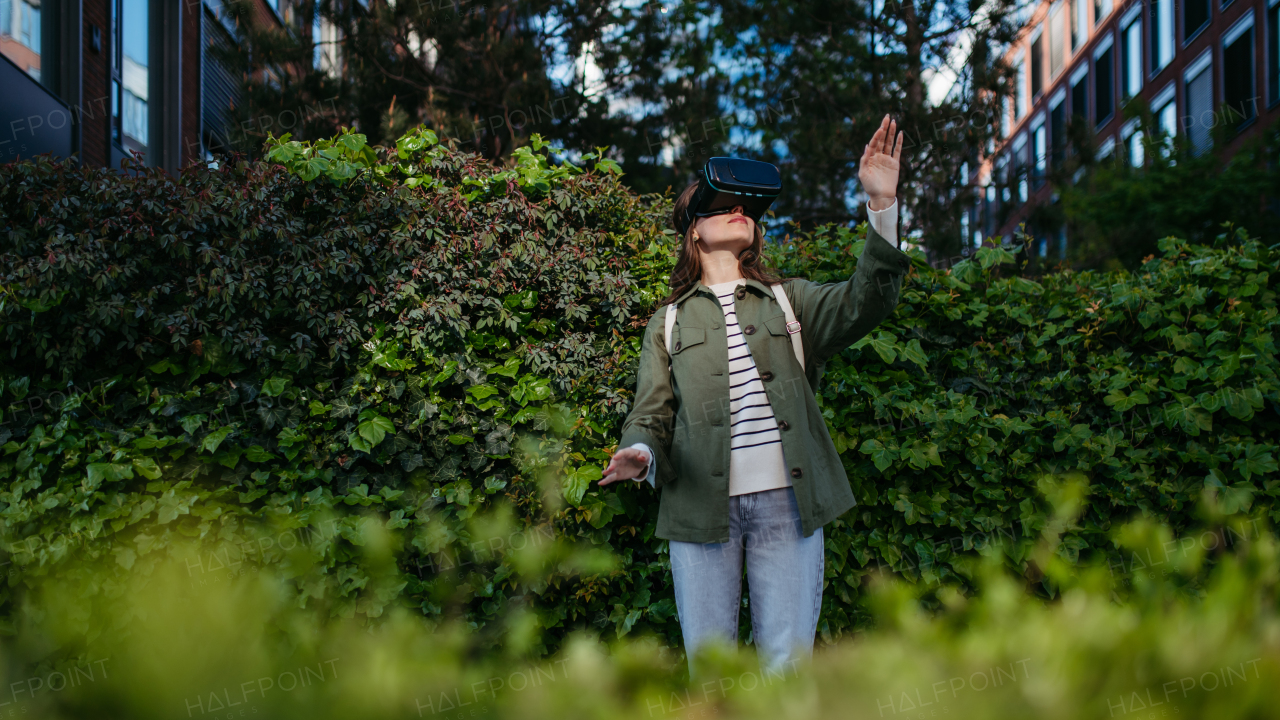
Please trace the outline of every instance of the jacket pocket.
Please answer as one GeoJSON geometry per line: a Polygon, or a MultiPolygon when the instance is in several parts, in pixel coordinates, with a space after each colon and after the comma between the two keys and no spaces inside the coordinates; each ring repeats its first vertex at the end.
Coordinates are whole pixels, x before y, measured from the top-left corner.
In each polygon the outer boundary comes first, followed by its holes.
{"type": "Polygon", "coordinates": [[[779,313],[779,315],[769,318],[764,321],[764,325],[771,335],[778,336],[786,336],[789,334],[786,327],[787,321],[785,315],[779,313]]]}
{"type": "Polygon", "coordinates": [[[705,329],[698,327],[678,327],[675,333],[674,343],[672,351],[672,355],[677,355],[690,348],[705,342],[705,329]]]}

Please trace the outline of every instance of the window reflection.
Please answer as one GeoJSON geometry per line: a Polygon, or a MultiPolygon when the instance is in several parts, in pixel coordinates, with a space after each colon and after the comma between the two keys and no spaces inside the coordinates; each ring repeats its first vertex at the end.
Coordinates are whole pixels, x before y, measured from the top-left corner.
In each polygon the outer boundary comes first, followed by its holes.
{"type": "Polygon", "coordinates": [[[39,82],[41,75],[41,0],[0,0],[0,52],[39,82]]]}
{"type": "Polygon", "coordinates": [[[125,150],[145,151],[148,143],[148,121],[149,51],[149,0],[112,0],[112,132],[115,143],[125,150]]]}

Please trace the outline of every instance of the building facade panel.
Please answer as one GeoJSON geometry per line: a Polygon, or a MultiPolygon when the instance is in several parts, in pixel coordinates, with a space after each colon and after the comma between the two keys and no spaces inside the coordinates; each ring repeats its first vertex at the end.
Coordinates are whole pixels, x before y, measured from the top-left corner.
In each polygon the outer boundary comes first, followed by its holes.
{"type": "MultiPolygon", "coordinates": [[[[1132,0],[1114,4],[1104,0],[1043,0],[1004,57],[1015,67],[1013,99],[1000,123],[1002,137],[971,169],[968,179],[979,200],[961,223],[972,247],[986,238],[1000,239],[1011,234],[1041,204],[1054,201],[1051,186],[1041,181],[1045,168],[1065,161],[1069,117],[1087,121],[1099,156],[1113,155],[1135,165],[1149,162],[1142,147],[1143,129],[1123,117],[1124,104],[1137,95],[1147,101],[1157,130],[1186,137],[1198,153],[1210,150],[1214,128],[1226,122],[1240,130],[1224,150],[1229,154],[1280,114],[1280,0],[1188,0],[1132,0]],[[1070,43],[1040,42],[1041,37],[1053,38],[1054,22],[1066,22],[1070,43]],[[986,187],[1003,182],[1012,183],[1009,188],[986,187]],[[1014,173],[1025,172],[1027,183],[1014,173]],[[1037,61],[1035,53],[1050,53],[1037,61]]],[[[1065,257],[1065,228],[1031,228],[1041,255],[1065,257]]]]}

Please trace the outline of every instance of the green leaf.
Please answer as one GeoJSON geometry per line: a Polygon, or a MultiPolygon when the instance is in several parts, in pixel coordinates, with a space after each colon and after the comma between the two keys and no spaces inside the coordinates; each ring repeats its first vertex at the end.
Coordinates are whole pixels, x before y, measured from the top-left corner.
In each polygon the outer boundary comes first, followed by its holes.
{"type": "Polygon", "coordinates": [[[898,456],[896,448],[889,448],[885,446],[878,440],[872,439],[868,439],[863,442],[858,451],[866,455],[870,455],[877,469],[882,472],[891,466],[898,456]]]}
{"type": "Polygon", "coordinates": [[[261,392],[262,396],[275,397],[283,393],[286,387],[288,380],[282,377],[273,377],[264,382],[261,392]]]}
{"type": "Polygon", "coordinates": [[[133,468],[142,476],[147,479],[152,480],[159,479],[162,473],[161,470],[153,458],[147,457],[137,457],[132,460],[133,468]]]}
{"type": "Polygon", "coordinates": [[[903,359],[905,359],[918,365],[924,370],[928,370],[928,359],[918,339],[912,339],[905,348],[899,347],[899,351],[903,359]]]}
{"type": "Polygon", "coordinates": [[[395,428],[391,420],[381,415],[374,414],[368,419],[360,423],[357,428],[358,434],[367,441],[370,447],[376,446],[382,442],[387,433],[394,432],[395,428]]]}
{"type": "Polygon", "coordinates": [[[353,432],[348,435],[348,443],[350,447],[358,451],[367,453],[372,451],[372,446],[368,441],[357,432],[353,432]]]}
{"type": "Polygon", "coordinates": [[[867,335],[852,345],[853,349],[859,349],[867,345],[871,346],[886,364],[890,364],[894,362],[897,356],[897,345],[895,336],[886,332],[879,332],[873,340],[872,335],[867,335]]]}
{"type": "Polygon", "coordinates": [[[602,478],[602,469],[597,466],[582,466],[565,475],[562,481],[562,490],[565,498],[572,505],[576,506],[580,504],[583,496],[592,481],[602,478]]]}
{"type": "Polygon", "coordinates": [[[1233,467],[1241,473],[1245,480],[1249,480],[1255,475],[1263,475],[1276,472],[1278,468],[1277,462],[1273,457],[1271,452],[1267,450],[1265,446],[1250,442],[1245,449],[1244,455],[1233,463],[1233,467]]]}
{"type": "Polygon", "coordinates": [[[209,433],[204,439],[201,444],[201,450],[205,452],[212,453],[216,452],[220,444],[229,436],[234,427],[228,425],[220,428],[209,433]]]}

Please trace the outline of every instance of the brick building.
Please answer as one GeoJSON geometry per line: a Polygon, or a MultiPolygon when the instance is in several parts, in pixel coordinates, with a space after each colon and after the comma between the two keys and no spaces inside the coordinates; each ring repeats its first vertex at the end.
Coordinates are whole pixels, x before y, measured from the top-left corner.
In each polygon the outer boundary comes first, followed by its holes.
{"type": "MultiPolygon", "coordinates": [[[[1211,129],[1226,123],[1234,132],[1225,150],[1229,154],[1280,114],[1280,0],[1127,0],[1043,0],[1033,7],[1020,35],[1004,55],[1017,72],[1014,94],[1006,103],[998,135],[981,158],[965,169],[970,184],[978,188],[978,201],[961,215],[962,234],[973,248],[985,238],[1007,236],[1040,204],[1057,201],[1045,177],[1048,169],[1065,160],[1068,119],[1085,122],[1095,136],[1097,156],[1140,165],[1146,162],[1139,119],[1124,120],[1122,106],[1135,95],[1147,101],[1156,127],[1166,138],[1183,134],[1196,154],[1212,147],[1211,129]]],[[[1036,239],[1031,252],[1045,258],[1065,258],[1069,239],[1066,228],[1027,228],[1036,239]]]]}
{"type": "MultiPolygon", "coordinates": [[[[235,42],[235,28],[220,0],[0,0],[0,158],[0,162],[50,151],[61,157],[75,153],[90,165],[117,167],[128,151],[143,151],[146,163],[173,171],[190,161],[209,157],[209,150],[226,146],[238,82],[217,60],[210,48],[235,42]]],[[[254,0],[254,21],[334,41],[334,29],[326,22],[305,23],[292,0],[254,0]]],[[[317,51],[317,63],[336,64],[335,56],[317,51]]]]}

